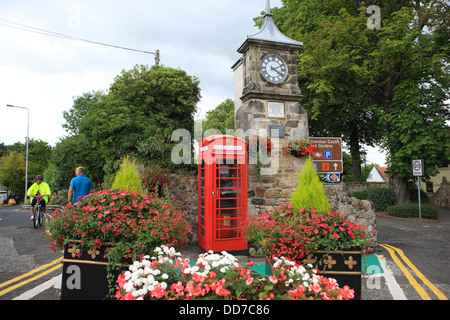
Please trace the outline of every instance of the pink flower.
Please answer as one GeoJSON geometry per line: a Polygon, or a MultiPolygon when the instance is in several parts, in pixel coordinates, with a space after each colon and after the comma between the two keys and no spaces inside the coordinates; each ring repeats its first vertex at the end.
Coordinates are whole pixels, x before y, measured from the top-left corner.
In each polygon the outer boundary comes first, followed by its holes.
{"type": "Polygon", "coordinates": [[[349,300],[354,298],[354,290],[352,289],[347,285],[345,285],[341,290],[340,288],[339,292],[343,297],[344,299],[349,300]]]}
{"type": "Polygon", "coordinates": [[[311,285],[309,287],[309,291],[313,291],[316,295],[317,294],[322,291],[321,286],[320,288],[320,284],[316,283],[317,284],[311,285]]]}
{"type": "Polygon", "coordinates": [[[269,276],[270,283],[271,281],[273,284],[277,284],[278,280],[277,277],[273,276],[269,276]]]}
{"type": "Polygon", "coordinates": [[[246,284],[247,286],[251,285],[252,281],[253,283],[254,278],[253,277],[249,277],[248,279],[247,277],[246,284]]]}
{"type": "Polygon", "coordinates": [[[150,294],[151,297],[156,297],[154,298],[160,299],[165,296],[167,292],[165,290],[162,286],[161,283],[157,283],[154,288],[154,289],[150,294]]]}
{"type": "Polygon", "coordinates": [[[176,283],[172,284],[172,285],[170,289],[171,291],[175,291],[178,296],[183,296],[184,294],[183,282],[179,281],[175,284],[176,283]]]}
{"type": "Polygon", "coordinates": [[[111,208],[115,206],[115,203],[113,202],[111,202],[110,205],[111,208]]]}

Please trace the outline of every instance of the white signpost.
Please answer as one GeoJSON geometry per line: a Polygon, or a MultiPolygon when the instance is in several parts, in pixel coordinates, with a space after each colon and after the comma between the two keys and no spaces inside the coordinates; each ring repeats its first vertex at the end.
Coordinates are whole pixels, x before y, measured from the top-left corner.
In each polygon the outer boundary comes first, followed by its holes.
{"type": "Polygon", "coordinates": [[[424,161],[422,160],[413,160],[412,164],[413,172],[413,176],[417,176],[418,180],[418,193],[419,213],[419,218],[421,218],[421,199],[420,194],[421,178],[424,174],[424,161]]]}

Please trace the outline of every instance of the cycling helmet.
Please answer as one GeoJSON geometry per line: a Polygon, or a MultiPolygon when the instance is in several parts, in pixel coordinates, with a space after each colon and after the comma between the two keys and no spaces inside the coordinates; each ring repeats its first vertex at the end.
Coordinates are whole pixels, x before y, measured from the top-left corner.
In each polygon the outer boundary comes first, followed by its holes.
{"type": "Polygon", "coordinates": [[[43,180],[43,177],[39,175],[35,177],[35,180],[43,180]]]}

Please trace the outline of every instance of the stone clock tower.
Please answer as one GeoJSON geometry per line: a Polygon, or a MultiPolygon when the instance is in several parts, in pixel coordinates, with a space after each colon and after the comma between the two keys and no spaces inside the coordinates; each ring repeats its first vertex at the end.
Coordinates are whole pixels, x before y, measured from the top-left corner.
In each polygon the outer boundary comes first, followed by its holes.
{"type": "Polygon", "coordinates": [[[283,35],[274,24],[273,16],[270,12],[270,1],[267,1],[267,7],[263,26],[257,34],[249,36],[237,51],[243,56],[233,67],[235,80],[235,128],[238,136],[245,138],[254,134],[262,136],[270,137],[273,143],[273,148],[268,160],[262,161],[261,176],[258,176],[254,160],[249,160],[248,181],[248,208],[249,214],[256,214],[270,209],[290,199],[293,190],[298,186],[297,171],[301,169],[305,161],[291,156],[287,151],[287,144],[291,141],[301,139],[309,139],[308,121],[306,112],[301,106],[299,102],[302,96],[298,85],[297,68],[297,51],[302,48],[302,44],[283,35]]]}

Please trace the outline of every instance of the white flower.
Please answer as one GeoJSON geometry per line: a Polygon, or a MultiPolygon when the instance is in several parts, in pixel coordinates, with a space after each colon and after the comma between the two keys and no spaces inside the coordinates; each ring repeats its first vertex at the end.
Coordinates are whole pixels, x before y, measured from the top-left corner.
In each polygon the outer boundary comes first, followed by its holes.
{"type": "Polygon", "coordinates": [[[169,278],[169,277],[165,272],[164,275],[163,273],[161,277],[165,280],[169,278]]]}
{"type": "Polygon", "coordinates": [[[131,281],[129,281],[126,283],[125,283],[123,287],[126,292],[131,292],[135,290],[134,286],[133,281],[129,280],[131,281]]]}
{"type": "Polygon", "coordinates": [[[153,275],[155,275],[155,276],[160,274],[162,272],[158,269],[154,270],[153,271],[153,275]]]}

